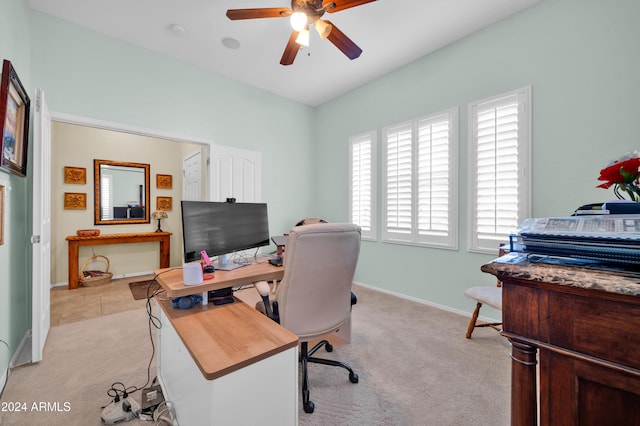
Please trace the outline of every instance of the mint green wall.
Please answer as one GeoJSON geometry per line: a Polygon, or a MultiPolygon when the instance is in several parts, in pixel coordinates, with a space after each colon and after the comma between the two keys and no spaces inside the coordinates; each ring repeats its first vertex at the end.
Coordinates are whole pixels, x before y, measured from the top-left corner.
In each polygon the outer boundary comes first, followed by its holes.
{"type": "Polygon", "coordinates": [[[32,15],[33,63],[33,82],[45,91],[48,105],[52,112],[66,113],[145,128],[174,135],[208,141],[217,144],[260,151],[263,159],[263,199],[268,202],[272,234],[284,232],[301,217],[310,214],[313,200],[310,190],[312,178],[313,109],[266,92],[159,55],[154,52],[133,46],[34,11],[32,15]]]}
{"type": "MultiPolygon", "coordinates": [[[[51,111],[137,126],[219,144],[262,151],[264,167],[264,200],[270,204],[271,233],[281,233],[301,217],[315,215],[332,221],[347,220],[347,138],[352,135],[457,105],[460,109],[459,250],[449,251],[364,241],[356,279],[364,283],[468,312],[473,304],[462,296],[463,289],[475,283],[492,284],[492,278],[478,271],[492,256],[467,253],[467,102],[531,84],[533,99],[533,216],[567,215],[579,204],[613,198],[610,192],[594,188],[599,169],[611,158],[638,147],[634,119],[640,115],[638,74],[640,55],[636,45],[640,32],[635,22],[640,14],[640,4],[635,0],[546,0],[519,14],[456,43],[324,105],[314,109],[103,36],[28,9],[24,0],[0,3],[0,45],[4,57],[11,58],[30,94],[36,86],[44,88],[51,111]]],[[[10,184],[10,209],[5,220],[10,230],[0,252],[0,336],[15,348],[30,325],[30,221],[30,180],[0,173],[10,184]]],[[[0,372],[8,363],[8,354],[0,345],[0,372]]]]}
{"type": "MultiPolygon", "coordinates": [[[[31,182],[29,178],[20,177],[0,171],[0,185],[5,186],[4,244],[0,246],[0,339],[8,343],[11,349],[10,354],[5,345],[0,344],[0,374],[6,370],[13,355],[25,334],[30,327],[31,317],[30,283],[31,249],[30,241],[31,229],[31,182]]],[[[0,59],[10,60],[22,83],[32,99],[30,38],[29,27],[29,10],[23,1],[1,1],[0,6],[0,59]]],[[[32,173],[30,161],[28,167],[28,174],[32,173]]]]}
{"type": "MultiPolygon", "coordinates": [[[[263,163],[263,199],[270,204],[270,227],[273,234],[288,231],[292,223],[312,214],[313,198],[311,192],[314,165],[312,151],[314,110],[309,107],[181,63],[98,34],[29,9],[25,0],[0,2],[0,51],[3,57],[11,60],[31,97],[36,87],[44,89],[49,108],[55,114],[69,114],[148,129],[190,139],[261,151],[263,163]]],[[[10,352],[0,344],[0,372],[4,371],[22,339],[31,326],[31,201],[32,185],[29,179],[20,178],[0,171],[0,182],[7,182],[7,210],[5,214],[5,243],[0,248],[0,339],[8,341],[10,352]]]]}
{"type": "Polygon", "coordinates": [[[494,279],[479,271],[480,266],[491,259],[489,255],[472,254],[467,251],[468,183],[467,103],[527,85],[532,87],[533,111],[532,118],[533,216],[569,215],[578,205],[615,198],[612,192],[596,188],[599,171],[607,161],[631,150],[640,148],[637,125],[640,114],[640,52],[638,48],[640,4],[637,0],[546,0],[529,9],[417,61],[318,108],[316,125],[318,169],[315,193],[320,214],[333,220],[346,220],[348,211],[347,142],[349,136],[373,129],[381,130],[383,126],[455,106],[460,107],[459,184],[459,251],[449,251],[364,241],[356,279],[367,284],[469,312],[474,305],[461,294],[466,287],[479,283],[491,284],[494,279]]]}

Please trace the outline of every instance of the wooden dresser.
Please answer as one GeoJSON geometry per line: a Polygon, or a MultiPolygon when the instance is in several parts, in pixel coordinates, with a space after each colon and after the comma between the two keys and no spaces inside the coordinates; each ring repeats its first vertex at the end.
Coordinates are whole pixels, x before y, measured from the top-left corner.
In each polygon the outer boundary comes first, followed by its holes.
{"type": "Polygon", "coordinates": [[[482,271],[494,275],[503,282],[503,333],[512,343],[511,425],[536,425],[539,412],[541,425],[640,425],[640,274],[529,262],[524,254],[513,253],[506,264],[498,260],[482,266],[482,271]],[[536,373],[539,364],[539,393],[537,389],[536,373]]]}

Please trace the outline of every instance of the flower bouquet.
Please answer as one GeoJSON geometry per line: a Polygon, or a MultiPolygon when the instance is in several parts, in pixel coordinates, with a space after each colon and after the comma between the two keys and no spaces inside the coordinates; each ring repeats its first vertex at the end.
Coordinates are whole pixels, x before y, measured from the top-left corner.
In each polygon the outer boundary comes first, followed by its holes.
{"type": "Polygon", "coordinates": [[[640,202],[640,157],[637,151],[626,153],[625,155],[611,162],[604,168],[600,172],[600,176],[597,180],[606,181],[596,187],[608,189],[613,186],[614,193],[618,199],[625,200],[625,194],[627,194],[630,201],[636,202],[640,202]]]}
{"type": "Polygon", "coordinates": [[[160,225],[162,219],[164,219],[168,218],[168,215],[166,211],[158,210],[153,212],[152,212],[151,216],[152,218],[157,220],[158,224],[157,228],[155,232],[163,232],[160,225]]]}

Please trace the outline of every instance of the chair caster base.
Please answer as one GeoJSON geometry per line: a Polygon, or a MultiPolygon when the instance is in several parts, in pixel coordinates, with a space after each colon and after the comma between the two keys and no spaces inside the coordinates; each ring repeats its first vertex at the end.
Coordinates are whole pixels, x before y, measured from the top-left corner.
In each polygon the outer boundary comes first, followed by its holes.
{"type": "Polygon", "coordinates": [[[350,382],[355,384],[359,382],[359,378],[357,374],[353,373],[351,373],[350,372],[349,377],[350,382]]]}
{"type": "Polygon", "coordinates": [[[310,414],[314,412],[314,407],[315,409],[314,403],[311,401],[309,401],[303,404],[303,408],[305,412],[310,414]]]}

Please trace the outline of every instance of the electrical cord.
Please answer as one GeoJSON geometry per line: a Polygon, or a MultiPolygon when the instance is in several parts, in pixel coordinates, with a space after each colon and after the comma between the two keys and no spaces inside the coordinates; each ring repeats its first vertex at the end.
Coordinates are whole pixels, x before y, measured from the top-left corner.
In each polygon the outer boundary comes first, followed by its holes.
{"type": "MultiPolygon", "coordinates": [[[[4,385],[3,386],[1,390],[0,388],[0,400],[7,384],[8,380],[10,371],[10,361],[9,363],[6,370],[5,377],[4,385]]],[[[0,339],[0,343],[2,343],[6,346],[9,353],[10,355],[11,351],[9,344],[5,341],[0,339]]]]}
{"type": "MultiPolygon", "coordinates": [[[[161,272],[157,274],[151,279],[147,288],[146,309],[148,320],[149,337],[152,349],[152,351],[147,368],[147,382],[142,386],[133,386],[127,387],[121,382],[117,382],[113,383],[107,393],[116,403],[121,399],[126,399],[129,395],[146,388],[151,379],[151,367],[155,354],[156,350],[153,338],[153,328],[157,329],[161,329],[162,327],[160,320],[153,312],[151,301],[155,296],[165,292],[161,287],[150,294],[150,290],[153,283],[157,281],[158,276],[167,272],[178,269],[183,269],[180,267],[175,267],[161,272]]],[[[151,382],[153,386],[157,380],[157,375],[151,382]]]]}
{"type": "MultiPolygon", "coordinates": [[[[154,316],[151,302],[153,298],[160,294],[166,292],[161,287],[151,294],[149,294],[151,286],[155,281],[157,284],[157,277],[170,271],[182,269],[182,267],[175,267],[163,271],[157,274],[151,279],[147,289],[146,311],[148,316],[149,337],[152,349],[152,353],[147,368],[147,382],[141,387],[139,387],[135,390],[140,390],[146,388],[150,380],[150,373],[151,367],[156,350],[153,338],[153,327],[157,330],[161,329],[162,325],[160,320],[155,314],[154,316]]],[[[152,384],[155,384],[157,377],[153,379],[152,384]]]]}
{"type": "Polygon", "coordinates": [[[254,254],[254,262],[257,264],[263,264],[268,263],[270,257],[274,257],[271,255],[275,255],[277,251],[273,251],[264,256],[262,261],[258,259],[259,247],[254,254]],[[270,255],[272,256],[267,256],[270,255]]]}
{"type": "Polygon", "coordinates": [[[235,253],[232,257],[232,262],[239,265],[248,265],[251,263],[246,253],[235,253]]]}
{"type": "Polygon", "coordinates": [[[161,402],[153,413],[154,425],[158,426],[165,425],[174,426],[172,425],[177,425],[176,416],[176,412],[172,402],[170,400],[161,402]]]}
{"type": "Polygon", "coordinates": [[[111,386],[111,388],[107,391],[107,395],[111,397],[115,402],[119,402],[121,400],[125,399],[132,393],[138,390],[135,386],[126,387],[123,382],[114,382],[111,386]]]}

